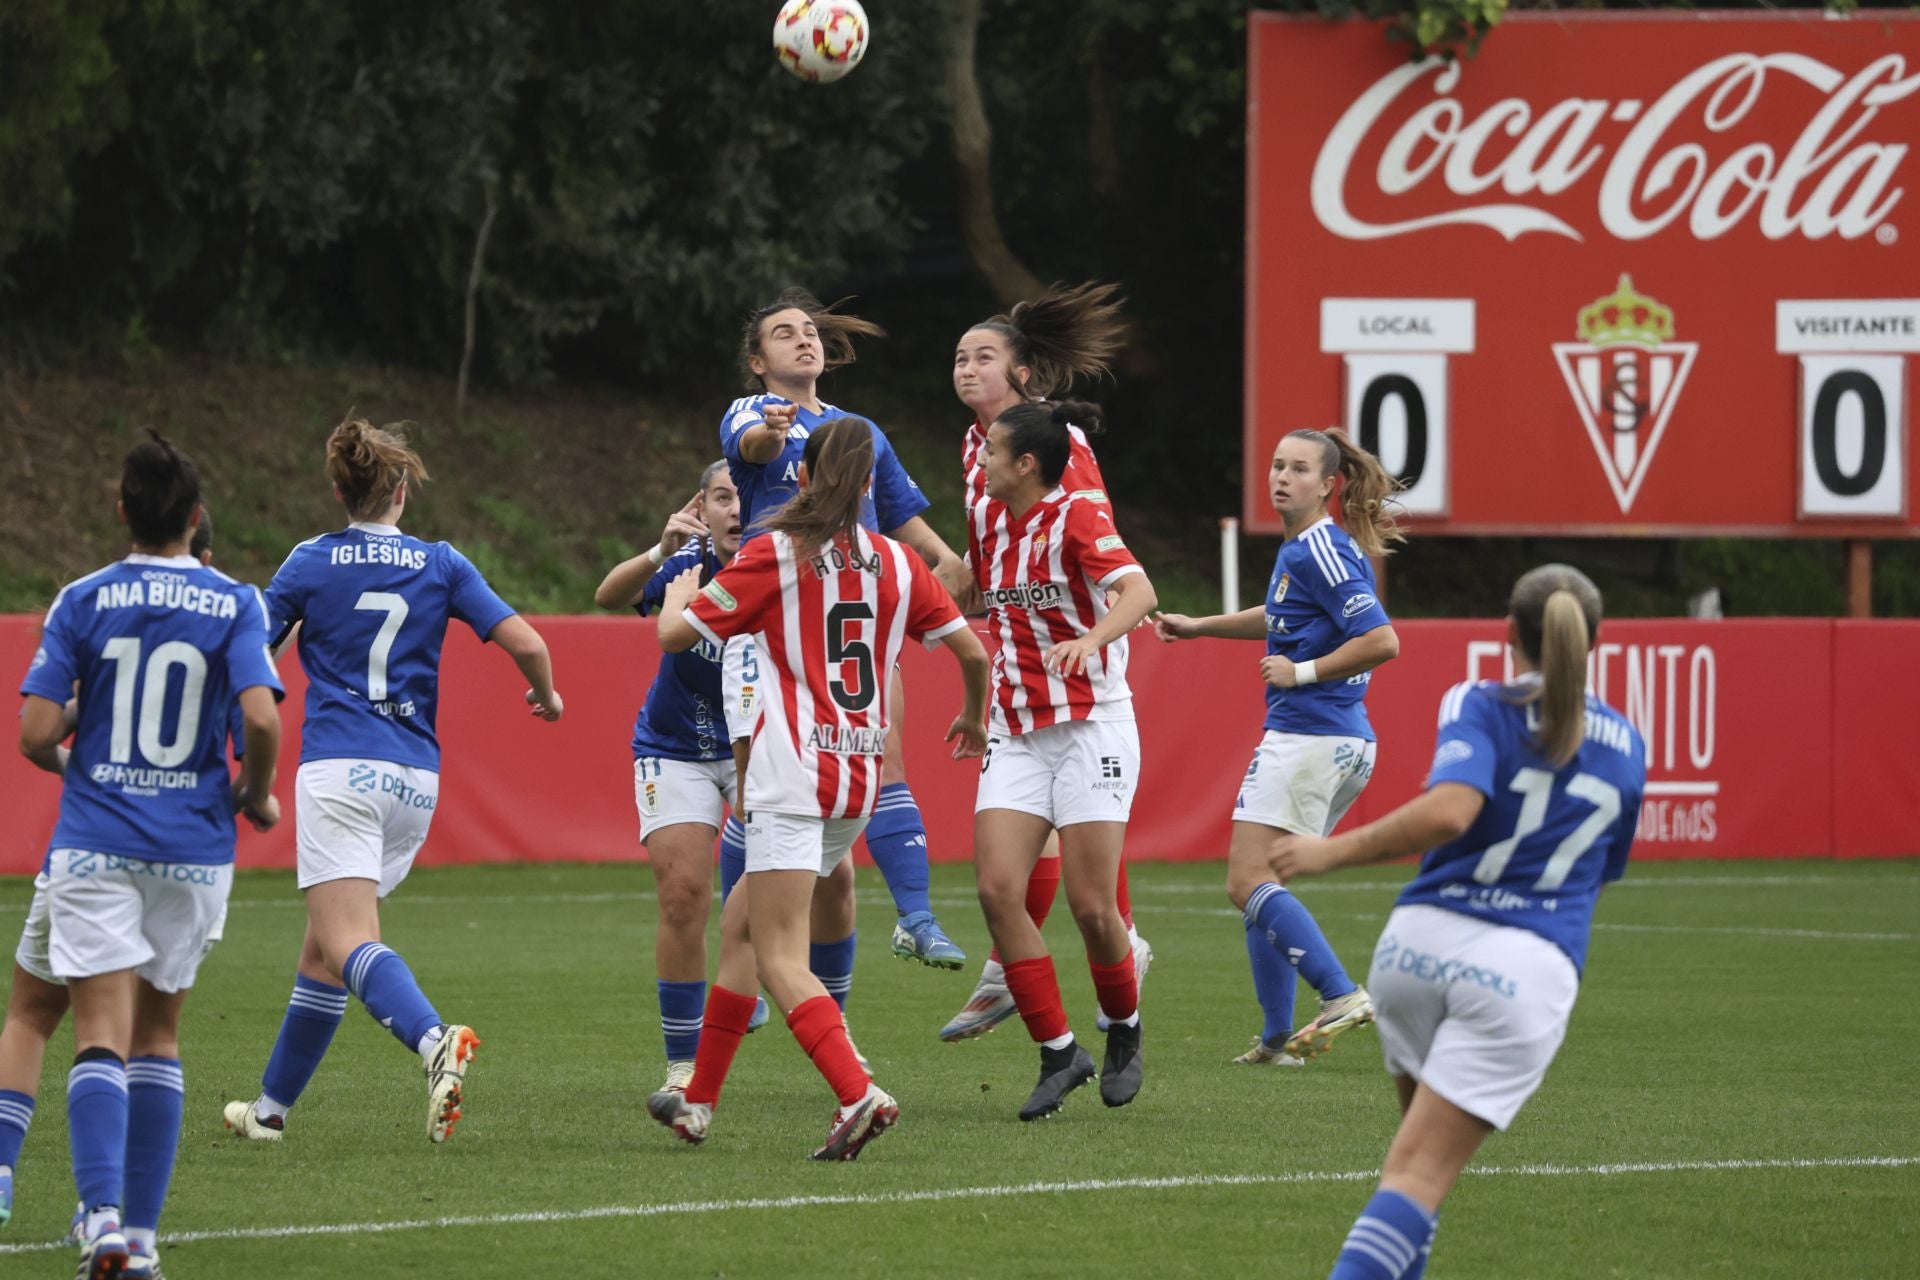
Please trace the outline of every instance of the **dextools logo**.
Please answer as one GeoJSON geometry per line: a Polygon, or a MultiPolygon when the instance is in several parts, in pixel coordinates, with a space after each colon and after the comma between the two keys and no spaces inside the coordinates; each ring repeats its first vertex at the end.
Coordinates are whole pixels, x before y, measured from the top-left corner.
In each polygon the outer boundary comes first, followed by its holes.
{"type": "Polygon", "coordinates": [[[1628,511],[1645,479],[1698,352],[1698,344],[1675,342],[1672,310],[1635,290],[1629,277],[1623,274],[1614,293],[1578,310],[1576,324],[1577,342],[1553,344],[1553,353],[1623,514],[1628,511]]]}
{"type": "MultiPolygon", "coordinates": [[[[1752,221],[1767,239],[1898,238],[1887,218],[1903,199],[1902,171],[1920,123],[1920,74],[1908,75],[1905,57],[1887,53],[1856,69],[1837,67],[1805,54],[1738,52],[1712,59],[1647,96],[1567,97],[1545,102],[1511,95],[1472,110],[1455,95],[1472,71],[1466,62],[1431,59],[1395,68],[1364,90],[1334,125],[1319,149],[1311,180],[1312,211],[1328,232],[1352,240],[1379,239],[1450,225],[1483,225],[1511,241],[1534,231],[1583,241],[1598,233],[1637,242],[1673,229],[1705,242],[1752,221]],[[1561,196],[1585,184],[1593,189],[1591,215],[1577,218],[1561,196]]],[[[1616,95],[1622,78],[1619,63],[1600,59],[1596,86],[1616,95]]]]}

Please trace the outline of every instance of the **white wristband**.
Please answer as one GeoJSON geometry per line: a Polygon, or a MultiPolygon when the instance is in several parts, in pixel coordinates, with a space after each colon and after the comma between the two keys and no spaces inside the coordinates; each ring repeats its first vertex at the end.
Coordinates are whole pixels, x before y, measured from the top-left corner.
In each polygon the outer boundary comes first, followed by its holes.
{"type": "Polygon", "coordinates": [[[1316,682],[1318,678],[1315,661],[1311,660],[1294,663],[1294,676],[1296,685],[1304,685],[1316,682]]]}
{"type": "Polygon", "coordinates": [[[661,544],[657,543],[644,553],[647,559],[653,564],[656,569],[662,566],[665,558],[661,544]]]}

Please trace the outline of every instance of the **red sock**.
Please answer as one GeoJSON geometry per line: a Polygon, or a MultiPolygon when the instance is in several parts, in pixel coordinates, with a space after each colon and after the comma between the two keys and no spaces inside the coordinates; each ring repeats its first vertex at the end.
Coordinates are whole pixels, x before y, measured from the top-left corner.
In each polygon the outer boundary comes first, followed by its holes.
{"type": "Polygon", "coordinates": [[[822,995],[803,1002],[787,1015],[787,1023],[797,1041],[829,1084],[842,1106],[852,1106],[866,1094],[870,1080],[860,1066],[846,1033],[840,1010],[830,996],[822,995]]]}
{"type": "Polygon", "coordinates": [[[1126,865],[1123,858],[1118,867],[1116,897],[1117,908],[1124,924],[1131,930],[1134,924],[1131,908],[1129,885],[1126,865]]]}
{"type": "Polygon", "coordinates": [[[1043,1042],[1066,1034],[1069,1030],[1053,962],[1049,955],[1005,965],[1005,972],[1009,990],[1033,1040],[1043,1042]]]}
{"type": "Polygon", "coordinates": [[[695,1072],[684,1093],[688,1102],[716,1104],[726,1077],[756,1006],[756,997],[737,993],[715,984],[710,990],[695,1059],[695,1072]]]}
{"type": "Polygon", "coordinates": [[[1133,957],[1130,953],[1120,961],[1112,964],[1103,964],[1089,960],[1089,966],[1102,1012],[1112,1021],[1120,1021],[1132,1016],[1138,1009],[1138,987],[1133,957]]]}
{"type": "MultiPolygon", "coordinates": [[[[1039,859],[1031,875],[1026,889],[1025,902],[1027,912],[1037,928],[1042,928],[1054,904],[1061,879],[1061,861],[1056,857],[1039,859]]],[[[995,948],[990,954],[992,960],[999,962],[1001,957],[995,948]]]]}

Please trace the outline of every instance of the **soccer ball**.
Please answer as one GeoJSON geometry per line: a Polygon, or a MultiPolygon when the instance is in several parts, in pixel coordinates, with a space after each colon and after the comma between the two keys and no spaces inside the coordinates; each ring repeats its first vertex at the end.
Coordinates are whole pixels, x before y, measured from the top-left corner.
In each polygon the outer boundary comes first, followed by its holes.
{"type": "Polygon", "coordinates": [[[869,41],[868,17],[858,0],[787,0],[779,12],[773,32],[774,48],[780,64],[797,77],[810,82],[832,82],[845,76],[862,60],[869,41]]]}

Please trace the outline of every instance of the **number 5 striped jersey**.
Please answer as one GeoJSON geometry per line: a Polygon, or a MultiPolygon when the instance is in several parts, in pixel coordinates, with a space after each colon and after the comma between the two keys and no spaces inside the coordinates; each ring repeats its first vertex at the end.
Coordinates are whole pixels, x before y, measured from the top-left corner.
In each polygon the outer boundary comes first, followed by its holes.
{"type": "Polygon", "coordinates": [[[1456,685],[1442,699],[1436,749],[1427,784],[1458,783],[1479,791],[1487,800],[1474,824],[1459,838],[1425,854],[1417,877],[1400,893],[1399,905],[1424,904],[1533,932],[1564,950],[1578,970],[1583,967],[1594,908],[1603,884],[1621,878],[1636,829],[1646,780],[1646,747],[1628,719],[1589,694],[1584,705],[1584,736],[1574,759],[1557,769],[1536,751],[1539,676],[1525,674],[1509,685],[1488,681],[1456,685]]]}
{"type": "Polygon", "coordinates": [[[695,597],[685,616],[701,638],[721,646],[732,635],[753,634],[763,672],[769,672],[745,786],[748,811],[831,818],[870,815],[879,792],[881,760],[889,719],[889,678],[907,638],[931,645],[965,625],[950,597],[919,556],[892,540],[861,528],[853,541],[841,534],[810,557],[797,555],[790,535],[777,530],[743,544],[735,558],[695,597]]]}
{"type": "Polygon", "coordinates": [[[428,543],[387,525],[356,521],[343,530],[322,535],[296,546],[275,575],[265,596],[276,645],[296,622],[302,624],[297,648],[309,681],[300,762],[329,759],[374,759],[437,772],[441,764],[435,726],[440,657],[449,617],[466,622],[482,640],[515,611],[495,594],[472,564],[448,542],[428,543]]]}
{"type": "Polygon", "coordinates": [[[974,567],[988,607],[993,636],[993,726],[1013,736],[1069,720],[1129,720],[1133,718],[1126,676],[1129,643],[1124,636],[1110,643],[1073,675],[1048,674],[1043,665],[1046,653],[1059,643],[1088,634],[1107,613],[1106,592],[1123,577],[1143,572],[1115,529],[1104,495],[1056,488],[1030,510],[1017,516],[1009,511],[974,567]]]}

